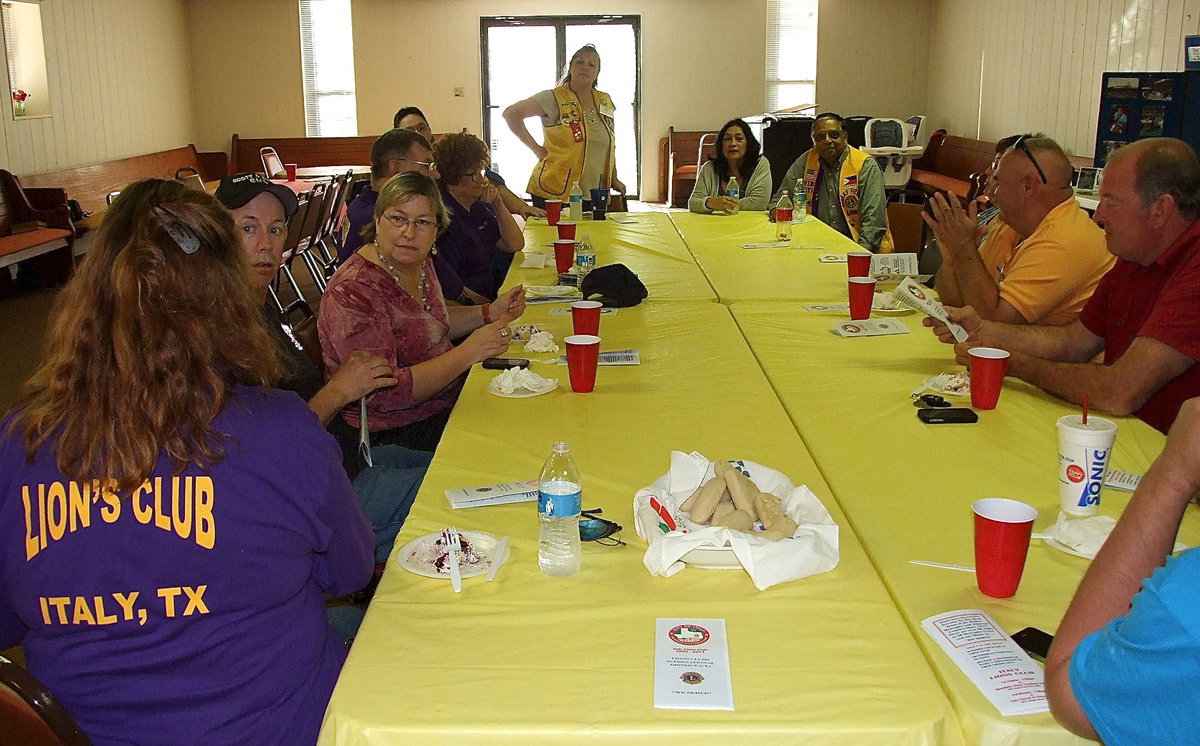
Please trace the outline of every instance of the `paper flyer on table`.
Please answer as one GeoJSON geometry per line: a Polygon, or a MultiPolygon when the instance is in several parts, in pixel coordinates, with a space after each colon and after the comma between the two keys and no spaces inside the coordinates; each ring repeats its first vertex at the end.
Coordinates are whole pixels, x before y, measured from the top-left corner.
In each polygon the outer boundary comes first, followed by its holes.
{"type": "Polygon", "coordinates": [[[821,263],[847,263],[849,258],[844,254],[820,254],[817,260],[821,263]]]}
{"type": "Polygon", "coordinates": [[[916,253],[894,253],[890,254],[875,254],[871,256],[869,274],[878,280],[902,276],[916,275],[918,271],[918,259],[916,253]]]}
{"type": "Polygon", "coordinates": [[[894,320],[886,319],[884,320],[861,320],[842,322],[833,327],[832,331],[839,336],[846,337],[858,337],[903,334],[909,333],[907,326],[901,322],[894,320]]]}
{"type": "Polygon", "coordinates": [[[987,613],[981,610],[968,609],[948,612],[922,620],[922,627],[938,644],[999,711],[1004,716],[1030,714],[1050,711],[1045,695],[1044,672],[999,626],[987,613]]]}
{"type": "Polygon", "coordinates": [[[635,224],[638,222],[635,218],[627,216],[621,216],[609,214],[608,219],[616,223],[623,224],[635,224]]]}
{"type": "Polygon", "coordinates": [[[725,623],[724,619],[658,618],[655,624],[654,707],[668,709],[735,710],[734,706],[725,623]]]}
{"type": "Polygon", "coordinates": [[[847,312],[849,309],[849,303],[807,303],[801,305],[805,310],[811,312],[847,312]]]}
{"type": "MultiPolygon", "coordinates": [[[[598,366],[621,366],[640,365],[640,353],[635,349],[626,349],[622,350],[617,350],[600,352],[598,356],[598,366]]],[[[566,355],[561,355],[557,361],[560,366],[567,366],[567,359],[566,355]]]]}
{"type": "Polygon", "coordinates": [[[1126,491],[1135,491],[1143,475],[1109,469],[1105,476],[1104,485],[1106,487],[1126,491]]]}
{"type": "Polygon", "coordinates": [[[476,487],[445,490],[445,494],[452,508],[457,509],[538,500],[538,479],[532,479],[524,482],[503,483],[476,487]]]}

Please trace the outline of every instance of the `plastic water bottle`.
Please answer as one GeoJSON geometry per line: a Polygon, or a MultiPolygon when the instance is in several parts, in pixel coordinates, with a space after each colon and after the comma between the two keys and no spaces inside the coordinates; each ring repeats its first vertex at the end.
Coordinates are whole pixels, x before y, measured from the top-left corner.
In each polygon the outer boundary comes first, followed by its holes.
{"type": "Polygon", "coordinates": [[[778,241],[790,241],[793,216],[793,204],[787,192],[785,190],[776,208],[776,233],[778,241]]]}
{"type": "Polygon", "coordinates": [[[583,196],[578,181],[572,183],[569,193],[569,219],[577,223],[582,221],[583,210],[582,209],[583,196]]]}
{"type": "Polygon", "coordinates": [[[729,210],[729,214],[737,214],[738,208],[736,201],[739,200],[740,194],[739,186],[736,178],[731,176],[725,188],[725,196],[735,200],[735,205],[729,210]]]}
{"type": "Polygon", "coordinates": [[[803,186],[802,182],[798,181],[794,192],[796,196],[793,222],[803,223],[807,220],[808,212],[807,193],[803,186]]]}
{"type": "Polygon", "coordinates": [[[575,258],[576,278],[580,284],[586,276],[596,265],[596,255],[590,241],[590,234],[583,233],[580,241],[576,243],[575,254],[575,258]]]}
{"type": "Polygon", "coordinates": [[[540,524],[538,559],[541,570],[549,575],[563,577],[571,575],[578,571],[581,565],[581,548],[579,528],[579,520],[581,508],[581,477],[566,442],[559,441],[554,444],[552,453],[546,462],[539,478],[539,492],[538,509],[540,524]]]}

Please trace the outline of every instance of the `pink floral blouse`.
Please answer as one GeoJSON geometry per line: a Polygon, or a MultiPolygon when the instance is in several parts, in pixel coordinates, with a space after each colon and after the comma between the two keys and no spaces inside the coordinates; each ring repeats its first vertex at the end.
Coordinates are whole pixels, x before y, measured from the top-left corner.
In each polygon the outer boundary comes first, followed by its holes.
{"type": "MultiPolygon", "coordinates": [[[[393,361],[399,383],[394,387],[380,389],[368,396],[368,424],[371,431],[383,431],[422,420],[453,406],[463,385],[465,373],[432,397],[420,403],[414,402],[411,366],[434,358],[451,349],[447,310],[431,257],[425,263],[431,309],[428,313],[405,291],[399,287],[385,269],[356,253],[351,255],[333,276],[320,302],[318,328],[327,377],[355,350],[365,350],[393,361]]],[[[359,409],[354,405],[343,412],[344,419],[354,427],[359,427],[359,409]]]]}

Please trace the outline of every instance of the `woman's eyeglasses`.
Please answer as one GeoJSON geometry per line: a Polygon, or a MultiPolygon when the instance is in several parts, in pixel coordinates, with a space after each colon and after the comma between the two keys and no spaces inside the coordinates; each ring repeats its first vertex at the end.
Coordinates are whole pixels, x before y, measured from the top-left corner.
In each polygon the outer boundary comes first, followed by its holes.
{"type": "Polygon", "coordinates": [[[411,226],[415,231],[426,231],[432,229],[435,225],[433,221],[425,218],[419,218],[411,220],[400,214],[385,214],[382,217],[398,230],[402,231],[407,227],[411,226]]]}
{"type": "Polygon", "coordinates": [[[626,543],[613,535],[624,529],[620,524],[601,518],[597,514],[602,513],[602,509],[581,511],[581,518],[579,523],[580,537],[582,541],[593,541],[606,546],[613,546],[624,545],[626,543]]]}

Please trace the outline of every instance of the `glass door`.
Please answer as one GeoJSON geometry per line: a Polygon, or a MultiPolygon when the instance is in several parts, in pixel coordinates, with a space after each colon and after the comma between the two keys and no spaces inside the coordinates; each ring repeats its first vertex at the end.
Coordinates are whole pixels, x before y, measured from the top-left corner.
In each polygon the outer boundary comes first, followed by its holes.
{"type": "MultiPolygon", "coordinates": [[[[615,126],[617,174],[632,196],[636,198],[640,182],[638,80],[638,37],[640,16],[587,16],[554,17],[481,17],[481,43],[484,137],[492,151],[494,165],[514,192],[524,196],[528,179],[537,161],[533,153],[512,134],[502,116],[504,107],[555,86],[570,53],[590,42],[598,49],[602,62],[598,88],[611,96],[616,108],[615,126]]],[[[540,141],[542,134],[535,119],[526,121],[531,133],[540,141]]]]}

